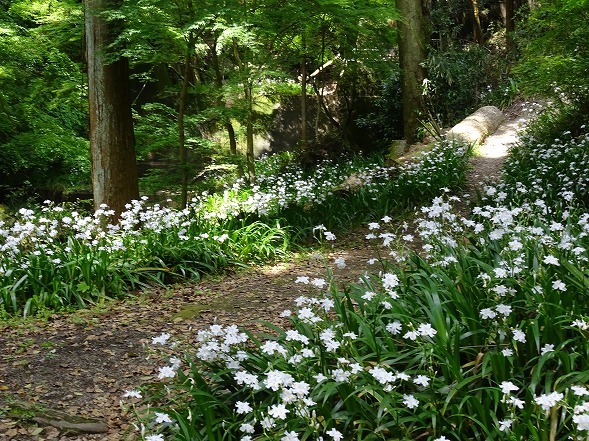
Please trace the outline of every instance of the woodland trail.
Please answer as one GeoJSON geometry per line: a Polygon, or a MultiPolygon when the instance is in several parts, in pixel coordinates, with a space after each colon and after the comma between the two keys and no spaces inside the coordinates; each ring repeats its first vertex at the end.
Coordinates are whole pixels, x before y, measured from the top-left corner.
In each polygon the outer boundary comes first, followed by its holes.
{"type": "MultiPolygon", "coordinates": [[[[293,306],[295,297],[311,294],[312,286],[293,283],[298,276],[325,277],[325,264],[329,265],[336,279],[346,282],[355,281],[365,272],[370,272],[369,258],[377,257],[378,250],[367,245],[364,239],[365,231],[359,231],[314,255],[296,255],[288,261],[256,268],[218,278],[209,278],[197,284],[155,289],[141,293],[136,298],[99,305],[91,309],[68,314],[54,314],[43,320],[29,320],[20,324],[0,324],[0,440],[30,441],[59,440],[81,441],[92,440],[137,440],[137,432],[130,422],[132,415],[123,413],[119,403],[125,391],[155,379],[160,362],[150,354],[151,338],[167,331],[176,339],[192,342],[196,330],[214,324],[240,324],[254,330],[265,330],[262,320],[278,323],[280,312],[293,306]],[[108,425],[107,433],[68,435],[53,427],[22,422],[9,417],[6,412],[14,400],[89,418],[95,418],[108,425]],[[346,268],[338,268],[333,265],[334,258],[345,258],[346,268]]],[[[517,139],[518,131],[536,110],[525,103],[507,113],[507,119],[480,149],[480,156],[474,157],[466,191],[472,193],[487,181],[497,179],[509,146],[517,139]]]]}

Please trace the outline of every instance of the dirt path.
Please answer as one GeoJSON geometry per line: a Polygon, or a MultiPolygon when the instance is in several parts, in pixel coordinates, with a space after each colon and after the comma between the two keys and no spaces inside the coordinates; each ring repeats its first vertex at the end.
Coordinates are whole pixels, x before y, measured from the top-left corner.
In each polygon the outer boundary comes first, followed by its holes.
{"type": "MultiPolygon", "coordinates": [[[[152,290],[131,301],[113,303],[65,315],[52,315],[46,320],[31,321],[18,325],[0,325],[0,440],[69,440],[73,441],[96,440],[134,440],[136,432],[122,412],[119,403],[123,392],[155,378],[160,363],[150,355],[151,338],[165,331],[178,338],[191,340],[196,329],[216,323],[238,323],[262,331],[264,326],[255,320],[278,321],[280,312],[291,307],[296,296],[312,294],[310,286],[293,283],[298,276],[324,277],[326,262],[340,281],[355,281],[366,271],[372,270],[367,260],[377,255],[377,250],[367,246],[363,238],[366,231],[360,231],[343,242],[337,241],[320,256],[296,256],[288,262],[252,269],[216,280],[212,279],[193,285],[152,290]],[[67,436],[55,428],[21,423],[2,413],[13,400],[44,406],[70,414],[100,419],[108,425],[108,433],[67,436]],[[345,258],[346,268],[340,269],[332,265],[336,257],[345,258]]],[[[468,190],[478,188],[484,180],[496,178],[507,151],[506,147],[514,141],[518,130],[529,117],[522,109],[515,109],[501,127],[481,148],[481,156],[474,159],[468,190]]]]}
{"type": "Polygon", "coordinates": [[[506,119],[493,134],[488,137],[482,145],[477,148],[477,154],[472,160],[472,169],[469,175],[469,181],[467,185],[467,192],[473,194],[484,183],[499,180],[501,168],[508,154],[509,149],[518,139],[518,134],[535,115],[541,110],[542,106],[538,103],[520,102],[513,105],[505,111],[506,119]]]}

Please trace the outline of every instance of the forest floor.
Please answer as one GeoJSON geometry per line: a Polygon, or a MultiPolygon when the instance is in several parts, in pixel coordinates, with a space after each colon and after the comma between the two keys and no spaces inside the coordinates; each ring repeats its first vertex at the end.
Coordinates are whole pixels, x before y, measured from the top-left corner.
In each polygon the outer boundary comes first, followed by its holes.
{"type": "MultiPolygon", "coordinates": [[[[310,285],[294,284],[297,276],[325,277],[325,265],[338,257],[345,258],[346,268],[333,270],[337,282],[355,282],[364,272],[372,272],[368,260],[377,256],[379,250],[367,244],[364,238],[366,231],[360,229],[312,254],[295,255],[287,261],[249,269],[233,274],[208,278],[198,283],[147,290],[134,297],[67,314],[54,314],[42,319],[31,319],[21,322],[0,323],[0,440],[36,441],[51,440],[83,441],[88,440],[135,440],[138,436],[131,422],[132,415],[124,412],[120,404],[124,392],[154,380],[162,362],[150,352],[151,338],[168,331],[176,340],[193,341],[196,330],[207,327],[214,323],[243,325],[253,330],[265,331],[260,319],[280,325],[280,312],[294,306],[294,299],[302,295],[310,295],[310,285]],[[98,420],[98,429],[104,428],[107,432],[92,434],[76,434],[30,421],[40,408],[98,420]],[[20,409],[24,419],[14,418],[14,409],[20,409]]],[[[506,111],[507,118],[494,134],[490,136],[473,159],[466,192],[473,196],[482,183],[497,179],[509,146],[516,141],[518,132],[537,108],[527,103],[518,103],[506,111]]]]}

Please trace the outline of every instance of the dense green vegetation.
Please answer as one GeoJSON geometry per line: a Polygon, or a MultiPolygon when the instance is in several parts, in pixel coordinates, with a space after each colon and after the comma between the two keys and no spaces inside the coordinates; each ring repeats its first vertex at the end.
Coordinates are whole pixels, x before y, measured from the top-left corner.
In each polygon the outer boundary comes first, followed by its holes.
{"type": "MultiPolygon", "coordinates": [[[[0,198],[12,207],[0,210],[0,315],[29,315],[99,303],[154,283],[169,283],[284,256],[296,245],[335,240],[339,233],[366,222],[372,233],[366,237],[391,258],[375,259],[376,271],[356,284],[340,286],[328,269],[345,261],[328,262],[326,279],[310,279],[302,273],[296,281],[316,288],[317,297],[298,299],[289,329],[275,328],[276,336],[249,335],[235,326],[215,326],[199,332],[197,346],[171,341],[167,332],[153,338],[170,360],[159,370],[159,382],[125,393],[138,412],[144,440],[396,440],[586,440],[589,432],[588,257],[589,68],[588,0],[505,1],[517,10],[512,22],[489,2],[456,0],[423,2],[428,34],[422,135],[439,132],[481,104],[505,106],[525,94],[544,99],[550,104],[510,154],[502,183],[486,186],[466,219],[456,205],[472,148],[439,142],[421,157],[398,166],[384,166],[384,157],[392,139],[402,136],[395,2],[355,0],[282,2],[276,0],[211,2],[131,0],[101,12],[102,19],[121,25],[107,56],[130,59],[138,160],[143,164],[142,189],[158,196],[131,202],[118,220],[107,206],[91,212],[82,204],[34,203],[79,190],[89,191],[87,96],[84,68],[82,4],[72,0],[48,1],[12,0],[0,2],[0,198]],[[250,162],[253,136],[274,129],[276,105],[296,102],[312,96],[307,117],[310,139],[296,135],[282,147],[289,151],[250,162]],[[408,208],[419,209],[413,232],[393,228],[393,216],[408,208]],[[179,194],[190,189],[188,206],[178,208],[179,194]],[[403,244],[418,234],[419,251],[403,244]]],[[[295,129],[304,110],[296,108],[295,129]]]]}
{"type": "MultiPolygon", "coordinates": [[[[264,135],[280,126],[287,135],[273,146],[279,150],[299,151],[311,161],[358,151],[386,150],[391,140],[403,137],[396,21],[399,17],[392,2],[382,0],[358,1],[280,2],[276,0],[211,2],[125,1],[100,14],[110,22],[123,23],[109,52],[110,60],[125,57],[130,61],[137,158],[140,164],[142,194],[166,191],[177,201],[184,180],[191,191],[222,189],[224,179],[243,173],[250,134],[264,135]],[[300,99],[307,95],[306,122],[309,140],[302,140],[300,99]],[[307,82],[303,91],[300,79],[304,72],[307,82]],[[287,111],[272,110],[281,102],[287,111]]],[[[17,208],[29,200],[72,198],[79,193],[90,199],[86,75],[84,71],[83,5],[73,0],[59,0],[44,4],[27,0],[9,0],[0,7],[0,160],[0,201],[17,208]]],[[[519,0],[516,31],[507,39],[498,7],[481,4],[483,41],[472,39],[472,4],[463,0],[433,1],[425,8],[429,40],[424,91],[428,110],[421,116],[424,126],[421,136],[441,125],[449,126],[482,104],[507,105],[524,82],[528,91],[545,93],[556,82],[569,96],[584,68],[584,17],[586,5],[582,2],[550,2],[529,13],[519,0]],[[567,34],[559,66],[572,66],[563,75],[558,74],[545,53],[553,54],[561,39],[561,33],[567,34]],[[510,74],[520,52],[526,56],[520,69],[521,83],[510,74]],[[567,35],[568,28],[553,25],[567,21],[577,30],[567,35]],[[546,63],[541,71],[534,68],[539,59],[546,63]],[[538,36],[537,28],[554,30],[538,36]]]]}
{"type": "Polygon", "coordinates": [[[302,273],[294,282],[314,286],[316,296],[298,298],[296,310],[283,313],[292,320],[290,329],[275,328],[276,336],[257,336],[230,325],[214,325],[198,332],[196,349],[171,339],[167,332],[152,339],[170,362],[160,367],[159,378],[166,388],[151,384],[124,394],[133,406],[150,404],[149,411],[139,411],[146,428],[145,440],[316,440],[323,439],[394,440],[423,439],[439,441],[473,439],[498,440],[585,440],[589,431],[588,299],[589,226],[587,172],[589,157],[589,133],[584,125],[575,137],[568,132],[550,143],[538,141],[541,134],[551,129],[543,118],[511,152],[502,184],[486,186],[481,200],[473,206],[471,218],[464,218],[453,205],[460,199],[444,191],[422,210],[414,225],[423,247],[415,251],[413,238],[404,227],[393,228],[390,217],[368,224],[376,255],[393,257],[375,259],[376,270],[357,284],[341,285],[331,274],[331,268],[345,266],[345,260],[326,261],[326,278],[310,278],[302,273]]]}
{"type": "Polygon", "coordinates": [[[385,167],[375,158],[371,161],[362,158],[339,164],[324,161],[310,173],[288,162],[288,155],[276,155],[260,161],[259,184],[253,188],[237,181],[231,189],[219,194],[203,194],[193,199],[187,208],[182,210],[136,201],[129,205],[118,224],[112,224],[112,212],[105,208],[90,214],[47,202],[40,210],[21,209],[12,221],[0,223],[2,257],[0,261],[0,309],[3,313],[28,315],[45,309],[56,310],[72,307],[84,307],[144,286],[149,283],[167,283],[279,257],[313,233],[312,228],[321,223],[336,233],[372,219],[377,219],[394,209],[401,210],[421,201],[425,202],[435,195],[441,187],[458,188],[465,178],[470,149],[441,143],[417,160],[400,167],[385,167]]]}

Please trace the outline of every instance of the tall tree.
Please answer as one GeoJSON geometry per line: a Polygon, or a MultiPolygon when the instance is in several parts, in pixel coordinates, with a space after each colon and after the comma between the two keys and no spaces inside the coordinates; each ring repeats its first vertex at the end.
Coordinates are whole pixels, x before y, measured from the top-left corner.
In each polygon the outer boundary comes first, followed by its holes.
{"type": "Polygon", "coordinates": [[[129,81],[128,59],[121,57],[111,60],[108,56],[108,47],[114,40],[117,24],[106,20],[101,14],[107,7],[120,6],[123,0],[86,0],[85,9],[85,18],[90,128],[90,142],[94,204],[97,210],[103,203],[114,211],[117,218],[125,209],[125,205],[139,196],[129,81]]]}
{"type": "Polygon", "coordinates": [[[399,23],[399,53],[401,73],[403,112],[403,132],[408,146],[416,141],[417,131],[420,124],[419,119],[425,112],[425,105],[422,90],[422,84],[425,77],[424,69],[422,64],[426,58],[426,45],[424,19],[421,0],[397,0],[397,9],[401,16],[399,23]]]}

